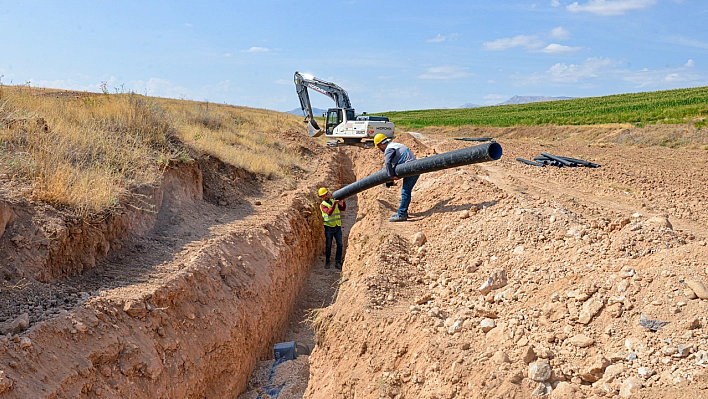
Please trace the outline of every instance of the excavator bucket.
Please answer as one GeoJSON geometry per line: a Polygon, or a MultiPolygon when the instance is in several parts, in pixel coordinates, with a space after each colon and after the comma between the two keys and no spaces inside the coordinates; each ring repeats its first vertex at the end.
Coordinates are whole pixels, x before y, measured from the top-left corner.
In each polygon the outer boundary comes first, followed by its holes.
{"type": "Polygon", "coordinates": [[[320,129],[318,125],[315,121],[311,119],[311,120],[308,121],[308,132],[311,137],[317,137],[321,136],[324,132],[324,131],[320,129]]]}

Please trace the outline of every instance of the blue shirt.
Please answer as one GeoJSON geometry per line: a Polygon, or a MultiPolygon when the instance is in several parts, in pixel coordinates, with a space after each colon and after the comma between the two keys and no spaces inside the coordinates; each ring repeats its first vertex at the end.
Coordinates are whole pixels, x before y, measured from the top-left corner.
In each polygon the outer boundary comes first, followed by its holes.
{"type": "Polygon", "coordinates": [[[390,178],[396,177],[395,170],[396,165],[414,160],[416,160],[415,155],[405,145],[398,143],[390,142],[387,146],[384,152],[384,161],[388,176],[390,178]]]}

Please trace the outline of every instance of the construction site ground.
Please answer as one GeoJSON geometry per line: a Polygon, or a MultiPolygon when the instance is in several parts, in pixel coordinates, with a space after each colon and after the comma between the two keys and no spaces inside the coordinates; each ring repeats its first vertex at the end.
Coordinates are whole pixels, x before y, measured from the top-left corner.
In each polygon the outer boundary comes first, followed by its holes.
{"type": "Polygon", "coordinates": [[[261,179],[211,160],[173,167],[152,197],[159,199],[154,211],[134,210],[115,220],[89,225],[55,209],[11,195],[22,188],[5,181],[0,206],[0,256],[5,260],[0,298],[0,398],[436,398],[523,398],[546,395],[553,398],[699,398],[708,396],[708,304],[707,151],[701,146],[681,148],[647,145],[653,137],[676,134],[699,140],[701,132],[667,125],[648,128],[606,126],[449,130],[431,129],[396,135],[418,158],[476,144],[450,139],[454,136],[495,137],[504,150],[501,160],[423,174],[415,185],[408,222],[388,223],[400,200],[400,186],[372,188],[349,199],[344,221],[345,259],[342,270],[324,269],[323,235],[316,191],[321,185],[336,188],[380,170],[383,156],[377,149],[328,148],[299,131],[282,134],[313,166],[313,173],[290,182],[261,179]],[[601,168],[536,167],[516,162],[515,157],[530,159],[543,152],[593,161],[601,168]],[[273,367],[273,343],[296,340],[313,352],[273,367]]]}

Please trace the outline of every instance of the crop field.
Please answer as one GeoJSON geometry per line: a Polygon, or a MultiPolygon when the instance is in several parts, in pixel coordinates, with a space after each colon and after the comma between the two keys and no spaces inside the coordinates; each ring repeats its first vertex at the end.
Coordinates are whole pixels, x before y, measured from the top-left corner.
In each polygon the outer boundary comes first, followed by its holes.
{"type": "Polygon", "coordinates": [[[559,125],[590,125],[612,123],[631,123],[639,125],[661,123],[684,123],[693,122],[696,127],[701,128],[705,126],[708,113],[708,87],[693,88],[651,92],[647,92],[534,103],[473,108],[441,109],[393,112],[384,113],[398,126],[409,128],[420,128],[428,126],[461,126],[468,125],[497,127],[559,125]]]}

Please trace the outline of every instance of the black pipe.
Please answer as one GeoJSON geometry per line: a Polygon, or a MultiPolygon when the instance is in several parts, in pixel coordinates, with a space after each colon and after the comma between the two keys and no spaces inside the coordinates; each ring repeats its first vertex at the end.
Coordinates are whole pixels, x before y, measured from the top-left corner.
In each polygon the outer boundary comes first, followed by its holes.
{"type": "MultiPolygon", "coordinates": [[[[502,157],[502,146],[495,142],[484,144],[465,148],[431,156],[404,163],[396,166],[395,170],[396,176],[402,178],[465,165],[490,161],[497,160],[502,157]]],[[[332,196],[335,199],[344,199],[357,193],[386,182],[390,180],[387,173],[385,168],[377,172],[344,187],[334,192],[332,196]]]]}
{"type": "MultiPolygon", "coordinates": [[[[556,156],[556,158],[561,158],[574,163],[588,167],[595,168],[597,168],[601,166],[601,165],[584,160],[569,157],[561,156],[556,156]]],[[[545,156],[537,156],[539,157],[534,157],[533,160],[541,162],[550,160],[551,159],[545,156]]]]}
{"type": "Polygon", "coordinates": [[[466,138],[454,138],[454,140],[469,141],[482,142],[491,141],[494,139],[492,138],[470,138],[464,137],[466,138]]]}
{"type": "Polygon", "coordinates": [[[543,163],[536,162],[527,160],[522,158],[516,158],[517,161],[530,165],[535,166],[545,167],[546,165],[543,163]]]}
{"type": "Polygon", "coordinates": [[[545,156],[550,159],[553,160],[557,161],[565,165],[566,166],[572,167],[576,167],[577,163],[565,160],[564,158],[555,156],[551,154],[543,152],[541,152],[541,155],[545,156]]]}
{"type": "Polygon", "coordinates": [[[562,157],[562,158],[571,162],[574,162],[580,165],[582,165],[587,167],[596,168],[600,167],[600,165],[587,161],[581,159],[577,159],[568,157],[562,157]]]}

